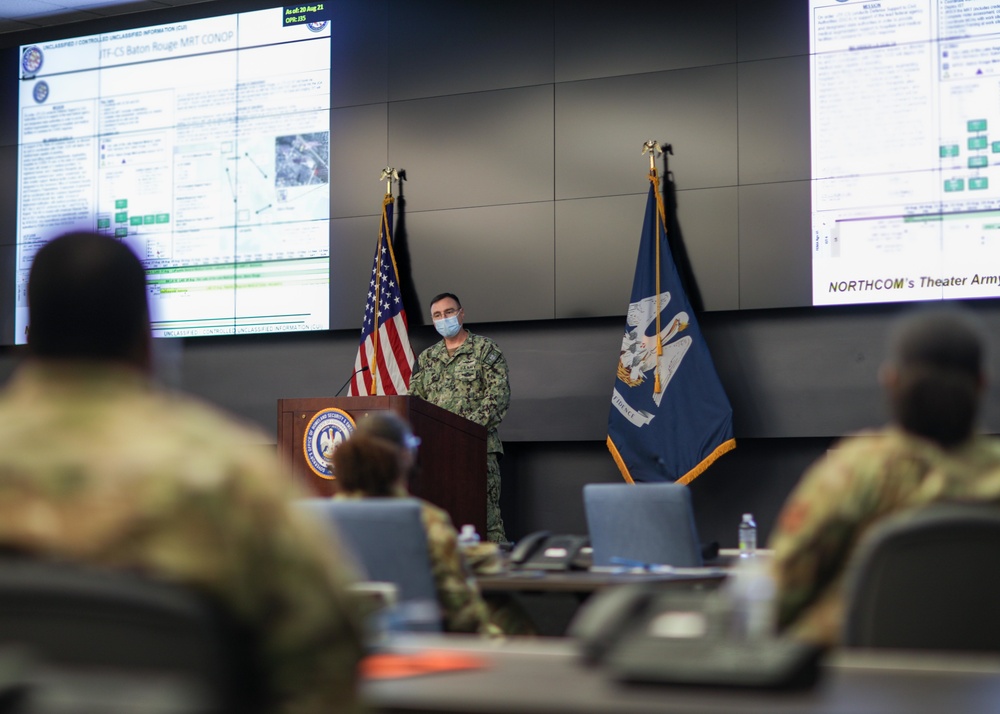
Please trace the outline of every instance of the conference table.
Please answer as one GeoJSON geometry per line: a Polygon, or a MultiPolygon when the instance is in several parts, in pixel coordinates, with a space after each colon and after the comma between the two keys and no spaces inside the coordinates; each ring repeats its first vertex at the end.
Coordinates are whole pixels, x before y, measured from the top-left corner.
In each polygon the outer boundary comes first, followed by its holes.
{"type": "Polygon", "coordinates": [[[549,572],[533,570],[514,570],[494,574],[476,575],[476,581],[483,594],[539,592],[555,593],[560,592],[585,596],[607,588],[626,584],[643,583],[669,585],[693,588],[716,585],[726,578],[727,569],[719,567],[699,568],[669,568],[646,570],[615,568],[549,572]]]}
{"type": "Polygon", "coordinates": [[[514,602],[527,617],[539,635],[553,637],[563,636],[582,604],[594,593],[613,587],[630,584],[646,584],[652,587],[691,590],[710,590],[719,586],[728,575],[725,567],[705,567],[701,568],[656,568],[648,570],[621,568],[602,568],[564,571],[508,570],[500,573],[476,575],[476,582],[485,599],[496,607],[508,599],[514,602]]]}
{"type": "Polygon", "coordinates": [[[606,670],[582,663],[576,642],[570,639],[538,638],[511,639],[499,644],[465,636],[403,637],[390,644],[388,657],[412,658],[413,670],[367,670],[361,686],[362,696],[375,710],[391,714],[585,714],[607,712],[627,714],[963,714],[1000,711],[1000,655],[976,656],[946,656],[938,654],[839,650],[828,654],[822,663],[819,682],[810,689],[788,692],[662,685],[632,685],[616,682],[606,670]]]}
{"type": "MultiPolygon", "coordinates": [[[[699,589],[711,588],[719,585],[739,562],[739,551],[734,549],[721,549],[717,558],[703,567],[679,567],[648,565],[639,567],[617,566],[592,567],[584,570],[544,570],[516,569],[505,566],[500,572],[476,573],[476,581],[483,594],[544,592],[549,593],[570,593],[584,597],[606,588],[629,583],[657,583],[666,586],[699,589]]],[[[771,557],[771,551],[758,549],[758,557],[765,559],[771,557]]]]}

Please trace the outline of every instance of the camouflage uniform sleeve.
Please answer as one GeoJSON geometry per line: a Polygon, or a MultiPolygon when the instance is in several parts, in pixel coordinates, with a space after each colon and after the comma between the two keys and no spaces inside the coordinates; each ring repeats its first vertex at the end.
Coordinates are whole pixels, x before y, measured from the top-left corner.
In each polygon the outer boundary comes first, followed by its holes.
{"type": "Polygon", "coordinates": [[[770,546],[773,550],[773,571],[777,592],[777,618],[779,628],[783,629],[791,624],[816,602],[831,583],[840,575],[855,538],[862,511],[866,509],[869,496],[864,493],[864,479],[860,479],[857,470],[850,461],[836,455],[828,455],[808,470],[782,509],[776,529],[771,538],[770,546]]]}
{"type": "Polygon", "coordinates": [[[418,397],[427,400],[424,378],[426,373],[424,367],[424,353],[422,353],[416,358],[407,391],[408,395],[418,397]]]}
{"type": "MultiPolygon", "coordinates": [[[[357,694],[357,667],[362,655],[362,626],[360,613],[346,588],[354,576],[330,533],[294,511],[280,489],[249,479],[233,479],[225,501],[212,506],[202,495],[184,507],[180,522],[187,522],[196,541],[203,530],[217,528],[219,543],[227,544],[212,574],[206,574],[208,587],[225,589],[220,593],[240,618],[256,631],[263,668],[268,674],[268,689],[278,698],[276,711],[286,714],[317,714],[362,711],[357,694]]],[[[162,543],[164,557],[169,557],[171,543],[162,543]]],[[[175,556],[186,549],[173,550],[175,556]]],[[[158,544],[146,543],[154,550],[158,544]]]]}
{"type": "Polygon", "coordinates": [[[838,642],[841,635],[845,602],[843,582],[848,562],[858,544],[872,525],[887,514],[923,499],[922,490],[933,492],[937,450],[890,430],[877,435],[871,434],[846,440],[809,470],[784,507],[771,542],[774,552],[773,564],[778,596],[778,627],[792,626],[797,636],[831,644],[838,642]]]}
{"type": "Polygon", "coordinates": [[[467,416],[470,420],[483,425],[489,430],[494,430],[498,428],[508,409],[510,399],[509,372],[507,363],[500,349],[492,341],[488,341],[480,357],[485,393],[483,398],[476,410],[467,416]]]}
{"type": "Polygon", "coordinates": [[[455,632],[477,633],[489,636],[499,636],[503,633],[497,626],[491,623],[489,610],[470,575],[458,549],[457,534],[447,513],[425,503],[422,510],[423,521],[427,534],[430,559],[446,631],[455,632]]]}

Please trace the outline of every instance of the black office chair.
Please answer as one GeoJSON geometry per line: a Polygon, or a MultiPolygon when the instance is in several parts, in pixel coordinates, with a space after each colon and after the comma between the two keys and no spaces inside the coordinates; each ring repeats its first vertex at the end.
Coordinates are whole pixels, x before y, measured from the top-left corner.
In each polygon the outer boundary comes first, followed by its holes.
{"type": "Polygon", "coordinates": [[[253,639],[221,609],[190,589],[130,574],[22,556],[0,556],[0,651],[7,659],[0,658],[0,664],[21,661],[22,665],[4,670],[8,687],[23,677],[41,697],[51,688],[57,697],[103,696],[107,711],[126,711],[142,703],[127,699],[146,688],[146,704],[158,697],[172,705],[171,711],[228,714],[264,711],[270,704],[257,665],[253,639]],[[105,681],[123,684],[119,692],[95,691],[105,681]]]}
{"type": "Polygon", "coordinates": [[[861,545],[846,574],[844,644],[851,647],[983,651],[1000,652],[1000,568],[996,567],[1000,551],[1000,506],[969,504],[938,504],[896,515],[877,525],[861,545]]]}

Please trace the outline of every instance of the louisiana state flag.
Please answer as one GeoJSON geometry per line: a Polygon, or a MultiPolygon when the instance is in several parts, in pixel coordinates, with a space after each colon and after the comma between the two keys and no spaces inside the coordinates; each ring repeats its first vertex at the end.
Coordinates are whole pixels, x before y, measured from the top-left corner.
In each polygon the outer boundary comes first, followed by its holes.
{"type": "Polygon", "coordinates": [[[732,426],[732,410],[682,285],[667,242],[665,211],[656,170],[650,170],[650,185],[638,257],[610,409],[607,445],[627,482],[669,481],[689,484],[720,456],[736,447],[732,426]]]}

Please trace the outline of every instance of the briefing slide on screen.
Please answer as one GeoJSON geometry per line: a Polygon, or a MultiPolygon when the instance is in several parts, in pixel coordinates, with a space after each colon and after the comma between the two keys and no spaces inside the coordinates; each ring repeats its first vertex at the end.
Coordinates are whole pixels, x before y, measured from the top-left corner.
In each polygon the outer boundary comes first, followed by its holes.
{"type": "Polygon", "coordinates": [[[143,260],[148,272],[155,335],[168,337],[325,329],[329,326],[329,189],[330,27],[322,4],[293,6],[22,46],[20,57],[16,342],[26,341],[26,279],[34,253],[46,241],[70,229],[96,230],[126,242],[143,260]]]}
{"type": "Polygon", "coordinates": [[[989,0],[810,0],[813,303],[818,305],[1000,296],[1000,2],[989,0]]]}

